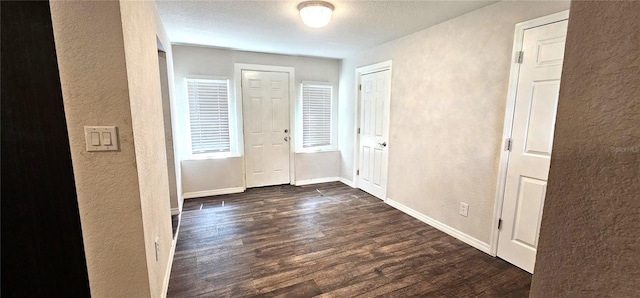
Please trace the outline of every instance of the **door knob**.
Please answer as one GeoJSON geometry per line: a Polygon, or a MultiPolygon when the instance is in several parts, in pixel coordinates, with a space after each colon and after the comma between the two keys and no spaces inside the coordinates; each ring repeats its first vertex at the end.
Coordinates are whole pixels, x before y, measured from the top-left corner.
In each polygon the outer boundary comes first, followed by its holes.
{"type": "Polygon", "coordinates": [[[289,131],[290,130],[286,129],[285,128],[284,133],[288,133],[289,131]]]}
{"type": "Polygon", "coordinates": [[[385,142],[381,143],[379,143],[380,146],[385,147],[387,146],[387,143],[385,142]]]}
{"type": "Polygon", "coordinates": [[[284,141],[288,142],[289,138],[287,135],[285,138],[284,136],[284,141]]]}

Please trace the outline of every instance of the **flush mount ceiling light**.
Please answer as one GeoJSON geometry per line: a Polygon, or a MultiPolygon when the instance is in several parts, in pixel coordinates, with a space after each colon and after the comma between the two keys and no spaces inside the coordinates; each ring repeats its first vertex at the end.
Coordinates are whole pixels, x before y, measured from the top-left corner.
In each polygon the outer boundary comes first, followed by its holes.
{"type": "Polygon", "coordinates": [[[304,24],[310,27],[314,28],[318,28],[326,26],[329,22],[331,18],[334,7],[331,3],[323,1],[307,1],[299,4],[297,7],[300,13],[301,18],[304,24]]]}

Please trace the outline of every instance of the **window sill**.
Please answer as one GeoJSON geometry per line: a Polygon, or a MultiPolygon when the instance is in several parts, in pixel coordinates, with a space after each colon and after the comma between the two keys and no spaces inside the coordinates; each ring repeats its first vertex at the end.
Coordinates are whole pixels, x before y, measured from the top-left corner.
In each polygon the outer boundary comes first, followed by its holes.
{"type": "Polygon", "coordinates": [[[296,150],[296,153],[315,153],[334,152],[338,152],[340,151],[336,148],[306,148],[304,149],[300,149],[296,150]]]}
{"type": "Polygon", "coordinates": [[[230,153],[225,153],[204,154],[202,154],[192,155],[187,158],[187,160],[202,160],[217,159],[236,158],[241,157],[241,155],[237,153],[230,153]]]}

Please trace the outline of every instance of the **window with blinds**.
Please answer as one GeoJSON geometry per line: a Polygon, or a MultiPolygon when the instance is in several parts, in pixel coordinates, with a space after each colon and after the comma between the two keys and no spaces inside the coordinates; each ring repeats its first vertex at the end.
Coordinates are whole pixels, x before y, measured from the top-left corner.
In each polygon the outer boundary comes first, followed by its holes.
{"type": "Polygon", "coordinates": [[[332,86],[328,85],[314,84],[302,84],[302,142],[303,148],[326,146],[331,145],[332,113],[332,86]]]}
{"type": "Polygon", "coordinates": [[[224,152],[230,152],[229,100],[228,91],[228,80],[196,79],[187,79],[189,106],[189,112],[191,139],[192,154],[198,154],[224,152]]]}

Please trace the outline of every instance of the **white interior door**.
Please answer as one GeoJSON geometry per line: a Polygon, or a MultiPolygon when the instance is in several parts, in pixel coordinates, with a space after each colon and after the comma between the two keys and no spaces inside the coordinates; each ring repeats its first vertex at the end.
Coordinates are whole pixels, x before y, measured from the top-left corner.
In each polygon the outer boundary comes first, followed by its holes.
{"type": "Polygon", "coordinates": [[[567,25],[567,20],[525,30],[523,41],[523,58],[519,73],[512,130],[512,145],[509,157],[505,185],[503,207],[501,217],[502,223],[499,235],[497,255],[515,265],[529,272],[533,272],[538,242],[540,226],[547,184],[557,107],[567,25]]]}
{"type": "Polygon", "coordinates": [[[391,83],[391,70],[386,70],[361,76],[360,99],[360,127],[359,152],[358,187],[363,190],[383,200],[386,199],[388,158],[389,127],[391,83]]]}
{"type": "Polygon", "coordinates": [[[287,184],[290,182],[289,165],[290,161],[289,156],[290,152],[289,137],[289,74],[282,72],[243,71],[242,77],[243,120],[244,132],[245,171],[247,187],[255,187],[271,185],[287,184]]]}

